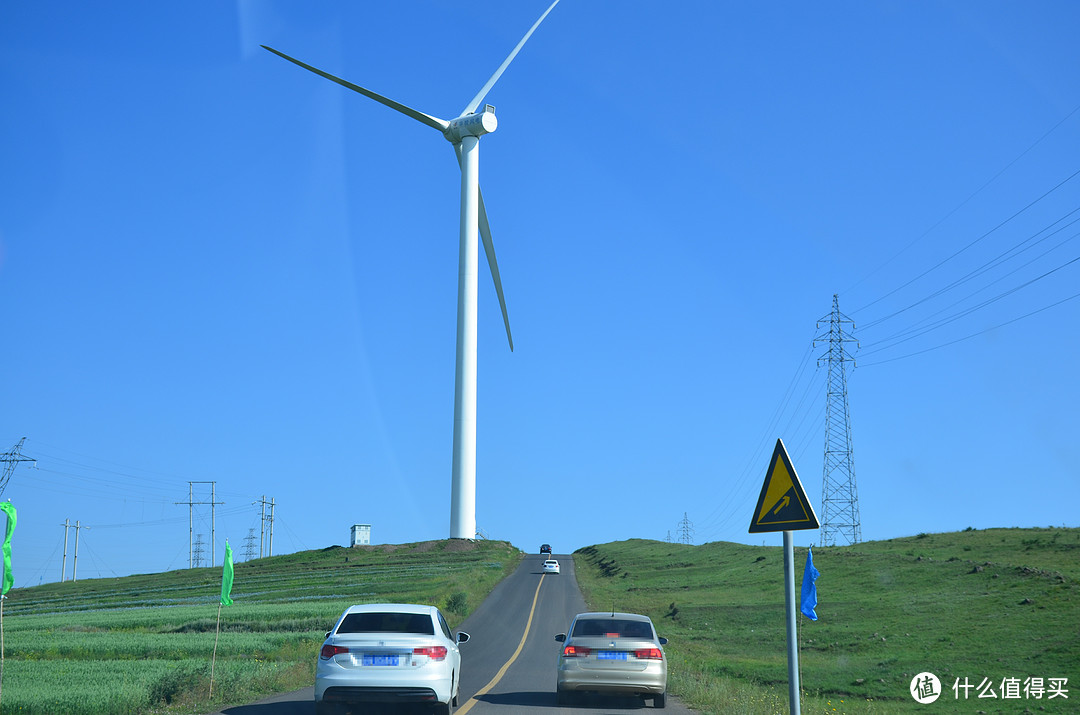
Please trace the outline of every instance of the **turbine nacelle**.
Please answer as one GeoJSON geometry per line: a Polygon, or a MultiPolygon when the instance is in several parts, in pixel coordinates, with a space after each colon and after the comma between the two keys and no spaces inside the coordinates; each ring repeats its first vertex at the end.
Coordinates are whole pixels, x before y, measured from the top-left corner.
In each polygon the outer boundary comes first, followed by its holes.
{"type": "Polygon", "coordinates": [[[447,140],[455,144],[459,143],[465,136],[472,136],[479,137],[495,131],[497,127],[497,120],[495,114],[495,108],[491,105],[485,105],[483,111],[467,114],[450,121],[443,133],[447,140]]]}

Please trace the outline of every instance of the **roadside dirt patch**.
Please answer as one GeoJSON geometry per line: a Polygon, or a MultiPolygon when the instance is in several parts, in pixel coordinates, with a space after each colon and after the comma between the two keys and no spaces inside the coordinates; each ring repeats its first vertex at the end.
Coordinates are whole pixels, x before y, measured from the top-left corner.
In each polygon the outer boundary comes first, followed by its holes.
{"type": "Polygon", "coordinates": [[[407,544],[358,545],[350,548],[362,551],[371,552],[392,553],[403,549],[410,553],[424,553],[434,551],[457,552],[468,552],[477,550],[478,546],[476,541],[461,539],[448,539],[444,540],[432,540],[407,544]]]}

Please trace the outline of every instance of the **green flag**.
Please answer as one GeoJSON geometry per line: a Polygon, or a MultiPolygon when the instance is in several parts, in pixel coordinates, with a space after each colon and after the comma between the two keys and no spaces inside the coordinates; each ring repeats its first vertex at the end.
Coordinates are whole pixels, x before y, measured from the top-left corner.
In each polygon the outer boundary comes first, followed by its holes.
{"type": "Polygon", "coordinates": [[[10,500],[0,503],[0,511],[3,511],[7,518],[6,532],[2,547],[3,565],[2,587],[0,587],[0,595],[5,594],[9,591],[13,584],[13,577],[11,565],[11,540],[16,524],[16,510],[10,500]]]}
{"type": "Polygon", "coordinates": [[[222,584],[221,597],[220,601],[222,605],[230,605],[234,602],[231,597],[231,593],[233,582],[234,571],[232,551],[231,547],[226,540],[225,553],[225,558],[223,566],[222,584]]]}

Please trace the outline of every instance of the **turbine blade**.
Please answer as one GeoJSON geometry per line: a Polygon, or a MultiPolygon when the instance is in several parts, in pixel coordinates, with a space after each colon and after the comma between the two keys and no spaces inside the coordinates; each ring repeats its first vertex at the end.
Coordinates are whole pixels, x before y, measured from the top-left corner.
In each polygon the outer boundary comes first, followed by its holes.
{"type": "Polygon", "coordinates": [[[482,194],[478,186],[479,222],[479,230],[499,302],[511,352],[513,352],[513,343],[507,309],[490,229],[482,194]]]}
{"type": "MultiPolygon", "coordinates": [[[[499,302],[511,352],[513,352],[513,343],[507,308],[505,301],[502,285],[486,210],[481,190],[478,186],[478,219],[479,231],[485,251],[489,267],[499,302]]],[[[462,161],[460,144],[454,144],[460,168],[462,161]]]]}
{"type": "Polygon", "coordinates": [[[301,67],[372,99],[439,131],[443,131],[450,125],[447,121],[437,118],[414,109],[367,89],[323,71],[285,54],[269,46],[260,45],[265,49],[301,67]]]}
{"type": "Polygon", "coordinates": [[[483,100],[524,45],[541,23],[560,1],[555,0],[532,26],[496,71],[489,79],[458,117],[473,113],[483,100]]]}

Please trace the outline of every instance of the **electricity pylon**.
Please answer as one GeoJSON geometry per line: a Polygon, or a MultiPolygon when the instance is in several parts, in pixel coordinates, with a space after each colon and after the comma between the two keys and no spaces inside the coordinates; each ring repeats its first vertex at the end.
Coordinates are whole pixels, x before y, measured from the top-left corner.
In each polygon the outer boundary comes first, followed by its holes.
{"type": "Polygon", "coordinates": [[[203,534],[199,533],[196,537],[194,542],[192,555],[193,565],[196,568],[202,567],[203,563],[203,555],[204,551],[203,544],[203,534]]]}
{"type": "Polygon", "coordinates": [[[249,529],[248,534],[244,540],[244,546],[243,550],[244,560],[247,561],[251,560],[255,554],[255,543],[256,539],[255,534],[255,530],[253,527],[249,529]]]}
{"type": "Polygon", "coordinates": [[[822,489],[821,547],[835,545],[839,542],[854,544],[861,541],[861,527],[855,477],[845,362],[856,363],[844,347],[845,343],[858,342],[844,329],[845,323],[854,329],[854,322],[838,310],[838,297],[834,294],[832,312],[818,321],[817,328],[821,329],[823,324],[828,324],[828,330],[815,338],[814,347],[821,343],[828,345],[825,353],[818,358],[818,367],[825,363],[828,367],[828,394],[826,408],[825,450],[822,489]]]}
{"type": "Polygon", "coordinates": [[[24,436],[9,452],[0,454],[0,462],[5,464],[2,474],[0,474],[0,495],[2,495],[9,481],[11,476],[19,462],[36,462],[33,458],[26,457],[21,454],[21,449],[26,439],[24,436]]]}
{"type": "Polygon", "coordinates": [[[685,511],[683,520],[679,522],[679,542],[683,544],[693,545],[694,530],[686,512],[685,511]]]}
{"type": "Polygon", "coordinates": [[[201,565],[201,557],[197,564],[193,552],[194,547],[192,541],[194,534],[193,511],[194,505],[202,505],[209,504],[211,508],[211,525],[210,538],[211,568],[215,565],[214,545],[215,541],[216,505],[225,503],[216,501],[216,481],[189,481],[189,498],[187,502],[175,502],[176,505],[187,504],[189,508],[189,568],[201,565]],[[211,484],[211,498],[209,502],[203,501],[196,502],[193,498],[193,485],[197,484],[211,484]]]}

